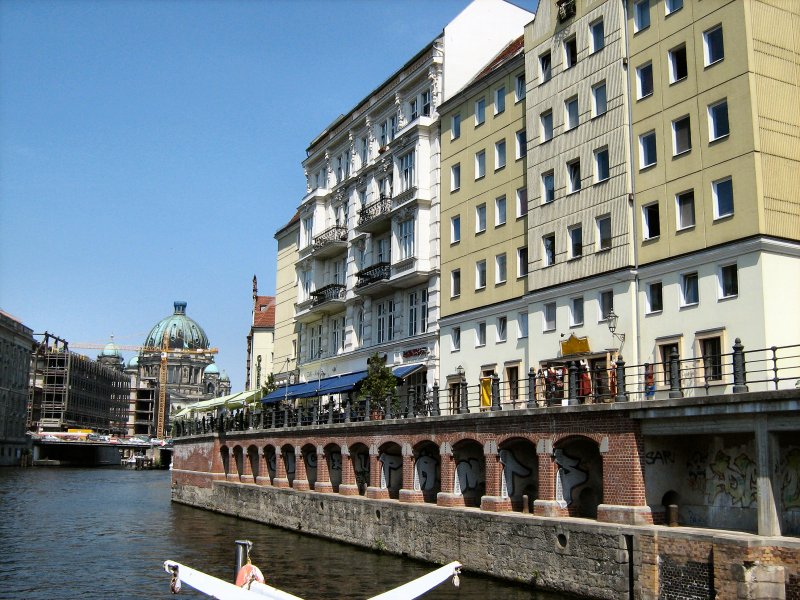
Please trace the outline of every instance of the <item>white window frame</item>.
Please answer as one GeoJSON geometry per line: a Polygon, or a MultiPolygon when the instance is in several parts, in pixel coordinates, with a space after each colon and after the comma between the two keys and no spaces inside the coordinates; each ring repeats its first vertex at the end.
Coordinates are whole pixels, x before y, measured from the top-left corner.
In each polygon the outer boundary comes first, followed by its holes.
{"type": "Polygon", "coordinates": [[[482,203],[475,207],[476,222],[475,220],[476,225],[475,229],[476,233],[481,233],[486,231],[486,203],[482,203]]]}
{"type": "Polygon", "coordinates": [[[685,42],[673,48],[668,51],[668,56],[669,78],[670,84],[678,83],[687,79],[689,74],[688,55],[685,42]],[[679,66],[683,66],[686,72],[684,76],[679,76],[678,69],[679,66]],[[680,65],[678,58],[682,54],[685,65],[680,65]]]}
{"type": "Polygon", "coordinates": [[[647,284],[646,299],[646,314],[652,314],[661,313],[663,310],[663,285],[661,281],[655,281],[647,284]],[[653,300],[654,293],[657,288],[658,294],[659,306],[655,308],[653,300]]]}
{"type": "Polygon", "coordinates": [[[502,253],[495,256],[495,285],[506,283],[507,281],[507,257],[506,253],[502,253]]]}
{"type": "Polygon", "coordinates": [[[495,228],[506,224],[507,218],[507,205],[506,196],[502,195],[495,199],[495,228]]]}
{"type": "Polygon", "coordinates": [[[661,221],[659,202],[655,201],[642,205],[642,234],[644,240],[652,240],[660,237],[661,221]],[[653,225],[650,216],[652,213],[654,209],[657,219],[657,233],[652,233],[653,225]]]}
{"type": "Polygon", "coordinates": [[[459,297],[461,294],[461,272],[460,268],[451,270],[450,285],[450,297],[453,298],[459,297]]]}
{"type": "Polygon", "coordinates": [[[517,313],[517,339],[523,339],[528,337],[529,333],[529,317],[527,311],[522,311],[517,313]]]}
{"type": "Polygon", "coordinates": [[[506,142],[504,139],[495,143],[495,171],[502,169],[506,166],[506,142]]]}
{"type": "Polygon", "coordinates": [[[694,192],[695,191],[691,189],[680,192],[675,195],[676,224],[676,228],[678,231],[690,229],[696,226],[696,202],[694,192]],[[682,203],[683,200],[688,200],[688,195],[691,194],[691,223],[684,222],[683,218],[682,203]]]}
{"type": "Polygon", "coordinates": [[[735,211],[735,200],[732,182],[732,178],[729,176],[712,182],[712,192],[713,202],[714,218],[715,220],[729,217],[733,215],[735,211]],[[720,186],[727,183],[730,187],[730,210],[723,213],[720,209],[720,186]]]}
{"type": "Polygon", "coordinates": [[[461,329],[458,325],[451,328],[451,352],[456,352],[460,351],[461,347],[461,329]]]}
{"type": "Polygon", "coordinates": [[[476,324],[476,341],[475,343],[476,347],[482,347],[486,345],[486,321],[481,321],[476,324]]]}
{"type": "Polygon", "coordinates": [[[653,63],[649,61],[636,68],[637,92],[637,100],[641,100],[653,96],[654,90],[653,63]],[[649,80],[649,91],[645,92],[644,83],[649,80]],[[645,78],[644,73],[649,73],[649,77],[645,78]]]}
{"type": "Polygon", "coordinates": [[[542,332],[548,332],[555,331],[557,327],[557,306],[555,302],[544,303],[542,310],[542,332]]]}
{"type": "Polygon", "coordinates": [[[673,156],[677,156],[689,153],[692,149],[691,130],[691,120],[690,115],[685,115],[672,121],[673,147],[673,156]],[[687,139],[686,140],[687,144],[686,148],[679,148],[678,145],[679,140],[678,137],[679,133],[678,126],[682,127],[684,121],[686,124],[687,139]]]}
{"type": "Polygon", "coordinates": [[[485,98],[481,98],[476,100],[474,104],[475,124],[476,127],[479,126],[485,122],[485,98]]]}
{"type": "Polygon", "coordinates": [[[582,327],[584,324],[585,313],[584,315],[584,299],[581,295],[580,297],[574,297],[570,299],[570,327],[582,327]]]}
{"type": "Polygon", "coordinates": [[[592,95],[593,103],[592,101],[593,118],[594,118],[604,115],[608,110],[607,88],[606,81],[604,80],[599,82],[592,87],[592,95]],[[602,95],[600,92],[602,89],[602,95]]]}
{"type": "Polygon", "coordinates": [[[552,79],[552,52],[549,49],[538,56],[538,68],[540,84],[544,83],[552,79]],[[545,66],[545,60],[546,59],[547,63],[545,66]]]}
{"type": "Polygon", "coordinates": [[[502,114],[505,110],[505,94],[506,96],[505,86],[503,85],[496,89],[494,95],[494,115],[502,114]]]}
{"type": "Polygon", "coordinates": [[[709,142],[714,142],[729,137],[730,131],[730,124],[727,98],[726,98],[708,105],[707,110],[707,114],[709,130],[709,142]],[[724,123],[726,130],[720,133],[718,130],[723,121],[721,113],[724,108],[724,123]]]}
{"type": "Polygon", "coordinates": [[[522,187],[517,189],[515,194],[516,198],[516,216],[518,219],[526,216],[528,211],[528,200],[527,187],[522,187]]]}
{"type": "Polygon", "coordinates": [[[566,163],[567,184],[568,182],[567,193],[570,194],[576,193],[580,191],[582,187],[582,176],[581,171],[580,158],[577,158],[566,163]],[[577,173],[577,179],[574,177],[577,173]],[[578,171],[574,171],[576,167],[578,171]]]}
{"type": "Polygon", "coordinates": [[[582,224],[578,223],[567,228],[568,235],[569,257],[571,259],[580,259],[583,255],[583,241],[582,224]],[[577,247],[577,253],[576,250],[576,245],[577,247]]]}
{"type": "Polygon", "coordinates": [[[481,150],[475,153],[475,180],[485,177],[486,169],[486,154],[485,150],[481,150]]]}
{"type": "Polygon", "coordinates": [[[580,108],[577,94],[565,100],[564,105],[564,115],[565,131],[569,131],[578,127],[580,123],[580,108]]]}
{"type": "Polygon", "coordinates": [[[496,343],[503,343],[507,341],[508,325],[506,316],[498,316],[496,323],[496,343]]]}
{"type": "Polygon", "coordinates": [[[526,96],[526,84],[525,73],[520,73],[515,78],[515,103],[523,100],[526,96]]]}
{"type": "Polygon", "coordinates": [[[683,0],[665,0],[665,15],[668,16],[674,13],[683,8],[683,0]]]}
{"type": "Polygon", "coordinates": [[[725,300],[738,297],[739,293],[738,272],[738,266],[736,262],[724,264],[719,266],[717,271],[718,289],[718,300],[725,300]],[[736,289],[732,291],[726,290],[726,286],[725,275],[726,271],[732,269],[735,274],[733,282],[736,289]]]}
{"type": "Polygon", "coordinates": [[[564,61],[563,59],[564,70],[570,69],[577,65],[578,59],[578,53],[577,38],[575,34],[564,39],[563,44],[563,53],[564,61]],[[572,56],[570,51],[573,46],[575,51],[574,56],[572,56]]]}
{"type": "Polygon", "coordinates": [[[516,149],[515,156],[517,160],[521,159],[527,155],[527,133],[525,129],[523,129],[516,132],[515,136],[516,140],[516,149]]]}
{"type": "Polygon", "coordinates": [[[527,276],[529,271],[528,268],[528,249],[526,245],[517,249],[517,277],[522,278],[527,276]]]}
{"type": "Polygon", "coordinates": [[[596,218],[595,224],[597,239],[597,250],[598,252],[611,250],[613,246],[613,229],[610,213],[596,218]],[[608,230],[607,247],[604,247],[603,228],[603,223],[608,222],[608,230]]]}
{"type": "Polygon", "coordinates": [[[601,183],[610,180],[610,157],[609,148],[605,146],[594,151],[595,175],[595,183],[601,183]],[[604,176],[601,176],[601,162],[600,157],[605,154],[605,172],[604,176]]]}
{"type": "Polygon", "coordinates": [[[689,307],[699,305],[700,300],[699,295],[699,278],[698,274],[695,270],[694,272],[682,273],[680,276],[680,293],[681,307],[689,307]],[[696,297],[693,299],[689,297],[690,288],[690,284],[693,280],[693,290],[696,297]]]}
{"type": "Polygon", "coordinates": [[[460,138],[461,134],[461,116],[459,112],[451,116],[451,141],[460,138]]]}
{"type": "Polygon", "coordinates": [[[451,176],[450,187],[451,193],[460,189],[461,170],[460,163],[457,163],[451,166],[451,176]]]}
{"type": "Polygon", "coordinates": [[[549,170],[541,174],[542,196],[542,204],[549,204],[555,200],[555,171],[552,169],[549,170]],[[548,191],[547,182],[548,178],[552,183],[552,198],[548,199],[548,191]]]}
{"type": "Polygon", "coordinates": [[[399,257],[400,260],[406,260],[414,257],[414,247],[415,237],[414,233],[415,227],[415,219],[411,218],[398,223],[398,235],[399,257]]]}
{"type": "Polygon", "coordinates": [[[557,259],[556,240],[555,232],[551,232],[542,236],[542,261],[544,266],[547,267],[554,265],[557,259]],[[548,240],[552,240],[552,254],[548,256],[548,240]]]}
{"type": "Polygon", "coordinates": [[[655,130],[652,130],[639,135],[639,170],[643,170],[652,167],[657,164],[657,140],[655,130]],[[652,158],[648,156],[649,152],[648,150],[649,140],[652,140],[652,146],[651,150],[653,155],[652,158]],[[647,162],[649,158],[653,159],[647,162]]]}
{"type": "Polygon", "coordinates": [[[406,191],[414,187],[415,179],[415,152],[413,150],[400,157],[400,174],[401,192],[406,191]]]}
{"type": "Polygon", "coordinates": [[[634,3],[634,32],[637,33],[650,27],[651,22],[650,13],[650,0],[639,0],[634,3]]]}
{"type": "Polygon", "coordinates": [[[487,279],[486,266],[486,259],[481,259],[475,262],[475,290],[481,290],[486,288],[487,279]]]}
{"type": "Polygon", "coordinates": [[[704,66],[708,67],[723,61],[725,57],[724,46],[724,34],[721,23],[707,30],[703,34],[704,66]],[[709,35],[717,31],[722,32],[722,39],[721,55],[717,58],[712,59],[710,51],[711,51],[711,46],[709,42],[709,35]]]}
{"type": "Polygon", "coordinates": [[[540,114],[540,132],[541,144],[550,141],[553,137],[554,131],[553,118],[553,114],[552,110],[548,110],[540,114]]]}
{"type": "Polygon", "coordinates": [[[461,239],[461,232],[460,215],[456,215],[451,218],[451,244],[459,243],[461,239]]]}
{"type": "Polygon", "coordinates": [[[603,18],[601,17],[589,24],[589,35],[591,43],[591,53],[597,53],[605,47],[605,35],[603,18]],[[598,26],[599,28],[600,39],[598,44],[598,26]]]}
{"type": "Polygon", "coordinates": [[[613,289],[607,289],[605,290],[601,290],[598,294],[598,323],[606,322],[609,313],[614,311],[614,296],[613,289]],[[606,301],[610,298],[610,302],[606,301]]]}

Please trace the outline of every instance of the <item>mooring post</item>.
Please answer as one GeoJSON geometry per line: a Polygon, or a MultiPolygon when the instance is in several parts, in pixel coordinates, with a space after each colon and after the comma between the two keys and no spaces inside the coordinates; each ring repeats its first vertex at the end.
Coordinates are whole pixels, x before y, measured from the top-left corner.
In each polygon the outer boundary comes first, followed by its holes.
{"type": "Polygon", "coordinates": [[[252,547],[252,542],[248,540],[236,540],[235,543],[236,546],[235,551],[235,568],[233,581],[236,581],[239,572],[249,557],[249,552],[252,547]]]}

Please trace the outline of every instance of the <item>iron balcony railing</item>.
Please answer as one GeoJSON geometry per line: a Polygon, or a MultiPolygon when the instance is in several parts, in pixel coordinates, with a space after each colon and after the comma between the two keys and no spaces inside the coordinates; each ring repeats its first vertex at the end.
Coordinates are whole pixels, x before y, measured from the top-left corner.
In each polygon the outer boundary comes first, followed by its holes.
{"type": "Polygon", "coordinates": [[[336,242],[347,242],[347,227],[336,225],[324,231],[320,234],[314,237],[313,242],[313,249],[318,250],[336,242]]]}
{"type": "Polygon", "coordinates": [[[356,273],[357,278],[356,289],[364,287],[378,281],[388,280],[390,276],[390,264],[387,262],[379,262],[356,273]]]}
{"type": "Polygon", "coordinates": [[[325,286],[311,293],[312,299],[312,306],[316,306],[325,302],[333,300],[344,300],[345,296],[345,285],[341,284],[337,284],[333,283],[325,286]]]}
{"type": "Polygon", "coordinates": [[[364,225],[378,218],[390,214],[392,207],[392,198],[390,194],[381,194],[379,200],[366,205],[360,209],[358,224],[359,226],[364,225]]]}

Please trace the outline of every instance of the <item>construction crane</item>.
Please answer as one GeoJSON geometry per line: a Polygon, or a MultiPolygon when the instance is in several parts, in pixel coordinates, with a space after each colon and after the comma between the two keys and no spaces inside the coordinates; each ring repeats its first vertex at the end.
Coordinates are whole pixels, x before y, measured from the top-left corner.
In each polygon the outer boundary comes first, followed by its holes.
{"type": "MultiPolygon", "coordinates": [[[[117,349],[122,350],[134,351],[140,353],[160,353],[159,383],[158,390],[158,402],[154,408],[155,430],[157,439],[163,439],[166,426],[167,360],[170,353],[185,354],[218,354],[218,348],[203,348],[197,349],[169,348],[169,330],[165,329],[161,346],[150,346],[114,345],[117,349]]],[[[104,349],[108,344],[90,343],[77,343],[67,344],[75,348],[92,349],[104,349]]],[[[111,340],[113,344],[113,335],[111,340]]]]}

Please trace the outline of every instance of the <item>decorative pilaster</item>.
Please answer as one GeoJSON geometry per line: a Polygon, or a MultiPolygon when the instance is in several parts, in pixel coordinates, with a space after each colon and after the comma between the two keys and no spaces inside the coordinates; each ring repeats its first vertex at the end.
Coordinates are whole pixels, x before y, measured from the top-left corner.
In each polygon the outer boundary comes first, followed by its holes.
{"type": "Polygon", "coordinates": [[[484,450],[486,485],[486,495],[482,496],[480,506],[482,510],[494,512],[512,511],[511,501],[507,493],[503,494],[504,488],[502,479],[504,470],[500,458],[496,441],[492,440],[485,442],[484,450]]]}
{"type": "Polygon", "coordinates": [[[634,525],[643,525],[652,524],[652,514],[645,497],[643,454],[643,442],[640,434],[634,431],[626,433],[620,432],[612,438],[606,437],[602,438],[599,448],[600,453],[603,457],[603,503],[597,506],[597,521],[634,525]]]}
{"type": "Polygon", "coordinates": [[[371,445],[369,454],[370,476],[370,484],[366,491],[366,497],[373,499],[389,499],[388,481],[384,481],[383,474],[383,465],[380,459],[380,455],[377,446],[371,445]]]}
{"type": "Polygon", "coordinates": [[[556,485],[557,467],[553,455],[553,442],[549,439],[542,439],[537,442],[538,484],[538,497],[534,502],[534,515],[539,516],[551,517],[568,516],[566,508],[561,508],[556,500],[556,485]]]}
{"type": "Polygon", "coordinates": [[[276,448],[276,477],[274,478],[273,485],[279,488],[290,488],[286,466],[286,458],[283,452],[280,448],[276,448]]]}
{"type": "Polygon", "coordinates": [[[339,494],[346,495],[351,495],[355,496],[359,495],[359,490],[356,481],[355,472],[349,448],[345,445],[341,445],[342,467],[342,482],[339,487],[339,494]]]}
{"type": "Polygon", "coordinates": [[[399,499],[402,502],[424,502],[424,497],[421,489],[417,470],[415,466],[413,451],[410,444],[405,443],[402,448],[403,456],[403,489],[400,490],[399,499]]]}
{"type": "Polygon", "coordinates": [[[258,471],[259,475],[255,479],[255,483],[259,485],[270,485],[270,481],[268,465],[265,453],[263,452],[259,452],[258,457],[258,465],[259,463],[258,471]]]}
{"type": "Polygon", "coordinates": [[[464,499],[459,486],[456,486],[457,471],[452,448],[448,442],[443,442],[440,448],[441,462],[440,470],[441,476],[441,485],[442,491],[437,494],[437,505],[447,507],[464,506],[464,499]]]}
{"type": "Polygon", "coordinates": [[[308,480],[307,471],[304,456],[303,456],[301,447],[297,446],[295,449],[295,477],[292,483],[292,488],[296,490],[305,491],[310,489],[310,484],[308,480]]]}
{"type": "Polygon", "coordinates": [[[330,478],[328,463],[326,459],[326,455],[323,447],[318,445],[316,449],[317,457],[317,480],[314,486],[314,491],[321,493],[333,493],[333,487],[330,478]]]}

